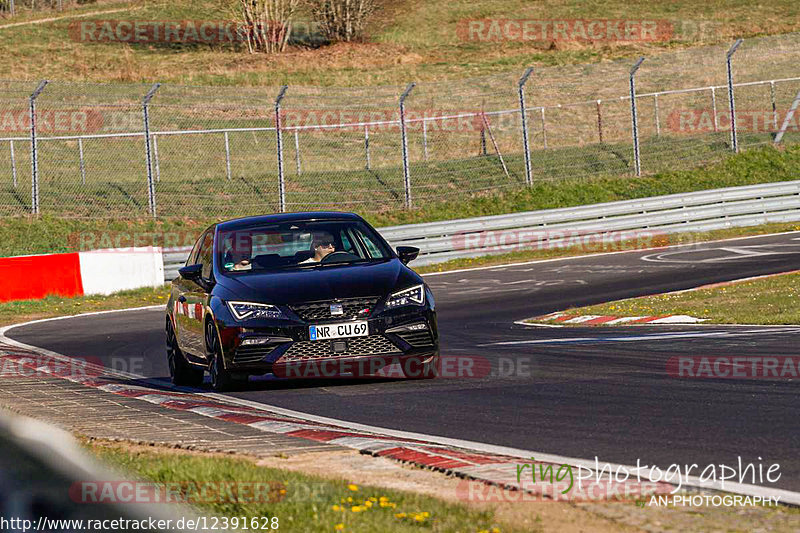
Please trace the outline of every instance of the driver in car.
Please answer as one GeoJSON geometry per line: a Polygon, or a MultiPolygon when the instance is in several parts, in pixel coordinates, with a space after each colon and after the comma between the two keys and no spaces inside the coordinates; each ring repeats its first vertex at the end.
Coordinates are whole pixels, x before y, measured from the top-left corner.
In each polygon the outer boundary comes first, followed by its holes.
{"type": "Polygon", "coordinates": [[[335,246],[333,238],[331,234],[326,232],[319,232],[314,234],[313,243],[312,247],[314,254],[313,256],[301,262],[300,264],[319,262],[323,260],[327,256],[335,251],[335,246]]]}

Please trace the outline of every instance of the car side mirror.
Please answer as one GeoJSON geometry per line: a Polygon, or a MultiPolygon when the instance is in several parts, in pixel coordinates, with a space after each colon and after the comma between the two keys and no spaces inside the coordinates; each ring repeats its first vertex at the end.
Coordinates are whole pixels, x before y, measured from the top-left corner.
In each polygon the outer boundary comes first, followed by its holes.
{"type": "Polygon", "coordinates": [[[180,277],[186,280],[197,282],[201,279],[202,271],[202,264],[196,264],[183,267],[178,270],[180,277]]]}
{"type": "Polygon", "coordinates": [[[420,250],[419,248],[408,246],[398,246],[397,249],[397,253],[401,262],[406,265],[418,257],[420,250]]]}

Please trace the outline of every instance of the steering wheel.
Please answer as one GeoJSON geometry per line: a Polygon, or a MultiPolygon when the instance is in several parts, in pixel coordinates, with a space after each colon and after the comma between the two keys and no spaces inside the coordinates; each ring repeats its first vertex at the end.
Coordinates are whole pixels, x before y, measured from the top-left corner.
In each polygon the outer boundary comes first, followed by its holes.
{"type": "Polygon", "coordinates": [[[344,251],[335,251],[325,256],[320,262],[323,263],[349,262],[350,261],[359,259],[359,257],[344,251]]]}

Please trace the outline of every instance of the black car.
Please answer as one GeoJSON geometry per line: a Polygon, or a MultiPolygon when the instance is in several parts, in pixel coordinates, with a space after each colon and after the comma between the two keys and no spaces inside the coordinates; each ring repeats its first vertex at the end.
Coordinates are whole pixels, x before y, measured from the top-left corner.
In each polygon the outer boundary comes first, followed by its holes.
{"type": "Polygon", "coordinates": [[[439,353],[437,325],[433,295],[421,277],[405,265],[420,253],[416,247],[398,247],[396,253],[366,221],[353,213],[315,212],[248,217],[215,224],[200,236],[172,288],[166,315],[167,354],[171,378],[176,385],[200,386],[207,369],[214,389],[222,390],[247,380],[248,376],[270,373],[292,378],[364,376],[399,368],[397,377],[424,378],[435,376],[439,353]]]}

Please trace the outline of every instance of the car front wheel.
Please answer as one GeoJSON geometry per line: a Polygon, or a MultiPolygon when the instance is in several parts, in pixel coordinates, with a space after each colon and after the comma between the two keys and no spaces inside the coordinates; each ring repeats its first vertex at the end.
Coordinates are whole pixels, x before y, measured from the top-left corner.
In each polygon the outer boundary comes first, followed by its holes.
{"type": "Polygon", "coordinates": [[[197,368],[188,363],[178,346],[174,329],[171,320],[167,317],[166,332],[166,347],[167,359],[171,380],[174,385],[197,387],[203,383],[204,372],[202,368],[197,368]]]}

